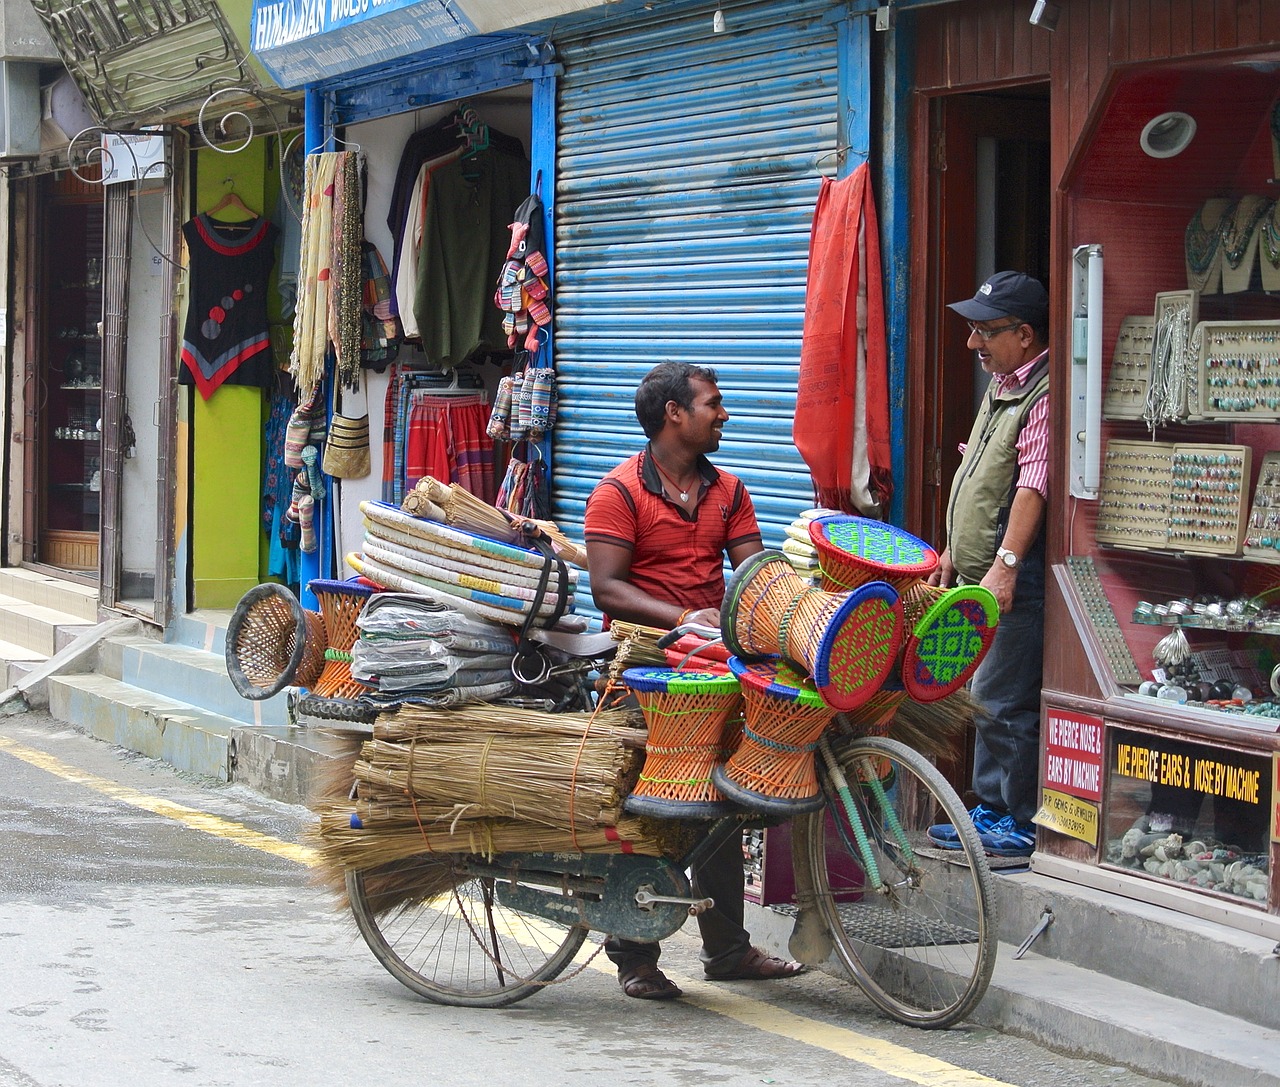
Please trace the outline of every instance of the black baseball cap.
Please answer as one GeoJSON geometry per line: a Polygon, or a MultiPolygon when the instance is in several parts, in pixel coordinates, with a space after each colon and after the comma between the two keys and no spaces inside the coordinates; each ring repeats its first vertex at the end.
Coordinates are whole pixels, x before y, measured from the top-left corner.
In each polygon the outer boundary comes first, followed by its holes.
{"type": "Polygon", "coordinates": [[[1043,324],[1048,315],[1048,297],[1044,286],[1036,279],[1021,272],[1002,271],[993,275],[982,284],[973,298],[949,304],[949,308],[968,320],[977,321],[990,321],[1015,315],[1031,325],[1043,324]]]}

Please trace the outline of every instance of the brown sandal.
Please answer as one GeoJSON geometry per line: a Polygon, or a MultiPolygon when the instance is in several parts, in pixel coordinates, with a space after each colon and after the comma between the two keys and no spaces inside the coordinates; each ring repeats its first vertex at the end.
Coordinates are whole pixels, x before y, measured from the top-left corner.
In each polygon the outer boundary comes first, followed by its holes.
{"type": "Polygon", "coordinates": [[[732,970],[725,972],[705,972],[709,979],[720,981],[737,980],[770,980],[794,976],[804,971],[804,965],[773,956],[758,948],[752,946],[732,970]]]}
{"type": "Polygon", "coordinates": [[[653,1000],[673,999],[682,996],[682,990],[664,974],[654,962],[644,961],[630,967],[619,970],[618,980],[626,996],[638,999],[653,1000]]]}

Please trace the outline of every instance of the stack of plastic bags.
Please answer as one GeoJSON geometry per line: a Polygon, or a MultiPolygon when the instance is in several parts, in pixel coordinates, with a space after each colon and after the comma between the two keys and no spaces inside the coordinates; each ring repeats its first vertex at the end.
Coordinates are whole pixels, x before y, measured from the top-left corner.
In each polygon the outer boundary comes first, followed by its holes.
{"type": "Polygon", "coordinates": [[[806,580],[811,586],[818,587],[821,575],[818,553],[810,538],[808,525],[811,521],[821,516],[840,515],[841,511],[824,508],[812,508],[802,512],[785,530],[786,537],[781,549],[783,554],[795,569],[798,575],[806,580]]]}
{"type": "Polygon", "coordinates": [[[360,634],[352,649],[351,676],[373,689],[367,700],[382,704],[412,702],[441,706],[470,701],[488,701],[512,694],[518,688],[511,669],[516,646],[511,629],[412,593],[379,593],[369,599],[356,623],[360,634]]]}

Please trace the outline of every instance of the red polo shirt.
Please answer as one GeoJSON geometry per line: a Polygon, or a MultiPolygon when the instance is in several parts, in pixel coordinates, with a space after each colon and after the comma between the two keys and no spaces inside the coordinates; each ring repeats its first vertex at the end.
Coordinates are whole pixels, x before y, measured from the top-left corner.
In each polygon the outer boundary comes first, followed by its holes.
{"type": "Polygon", "coordinates": [[[587,542],[601,542],[628,548],[632,552],[629,581],[659,600],[692,609],[719,608],[725,591],[723,564],[725,552],[741,543],[758,542],[762,539],[751,498],[739,478],[713,467],[705,457],[699,457],[700,500],[692,516],[665,497],[659,475],[647,450],[628,459],[603,478],[587,500],[584,533],[587,542]]]}

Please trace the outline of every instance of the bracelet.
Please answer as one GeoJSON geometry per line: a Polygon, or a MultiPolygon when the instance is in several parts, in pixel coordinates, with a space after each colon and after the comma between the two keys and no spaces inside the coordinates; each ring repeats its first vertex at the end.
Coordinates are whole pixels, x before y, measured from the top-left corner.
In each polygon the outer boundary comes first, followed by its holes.
{"type": "Polygon", "coordinates": [[[687,609],[680,614],[680,615],[675,626],[679,626],[683,624],[688,616],[696,609],[687,609]]]}

